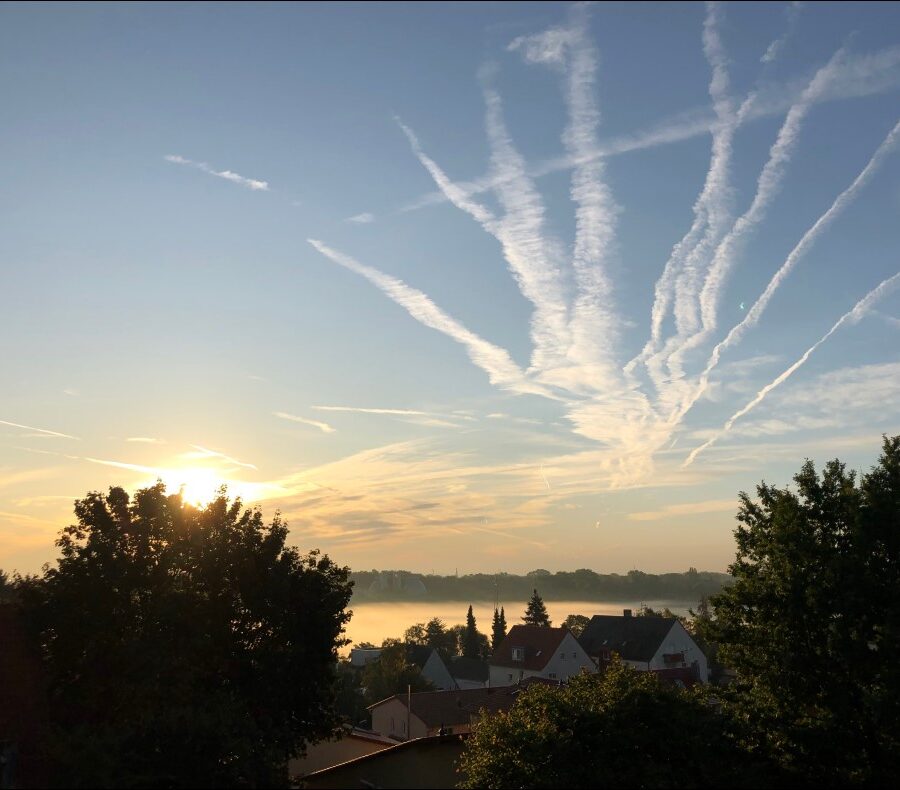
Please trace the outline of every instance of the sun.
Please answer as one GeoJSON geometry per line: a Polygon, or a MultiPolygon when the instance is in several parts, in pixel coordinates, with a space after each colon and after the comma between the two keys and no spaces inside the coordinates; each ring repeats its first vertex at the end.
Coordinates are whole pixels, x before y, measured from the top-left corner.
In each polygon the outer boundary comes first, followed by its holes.
{"type": "Polygon", "coordinates": [[[227,484],[230,488],[230,483],[212,468],[196,467],[187,467],[178,469],[166,470],[161,476],[166,488],[171,492],[180,490],[184,501],[195,506],[202,507],[215,499],[221,486],[227,484]]]}

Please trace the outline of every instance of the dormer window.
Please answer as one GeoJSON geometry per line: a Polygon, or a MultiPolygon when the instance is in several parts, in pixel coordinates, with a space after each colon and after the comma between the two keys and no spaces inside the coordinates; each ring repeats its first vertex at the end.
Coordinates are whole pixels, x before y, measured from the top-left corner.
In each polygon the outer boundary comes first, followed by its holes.
{"type": "Polygon", "coordinates": [[[512,661],[525,661],[525,647],[512,647],[512,661]]]}

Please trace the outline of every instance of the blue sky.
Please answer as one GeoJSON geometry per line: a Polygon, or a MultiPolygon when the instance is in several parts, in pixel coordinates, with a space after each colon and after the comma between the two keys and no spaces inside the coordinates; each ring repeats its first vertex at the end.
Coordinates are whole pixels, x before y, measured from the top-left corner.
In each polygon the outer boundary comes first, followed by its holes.
{"type": "Polygon", "coordinates": [[[6,5],[0,11],[0,92],[4,105],[0,315],[4,372],[0,400],[0,567],[32,571],[54,556],[53,537],[70,519],[73,498],[117,483],[133,489],[158,477],[202,500],[221,481],[269,514],[280,507],[301,547],[319,546],[350,566],[475,571],[592,567],[600,571],[722,569],[732,560],[736,494],[761,480],[786,482],[807,456],[821,462],[836,456],[863,470],[877,458],[881,433],[897,433],[900,422],[900,150],[900,11],[892,4],[488,4],[6,5]]]}

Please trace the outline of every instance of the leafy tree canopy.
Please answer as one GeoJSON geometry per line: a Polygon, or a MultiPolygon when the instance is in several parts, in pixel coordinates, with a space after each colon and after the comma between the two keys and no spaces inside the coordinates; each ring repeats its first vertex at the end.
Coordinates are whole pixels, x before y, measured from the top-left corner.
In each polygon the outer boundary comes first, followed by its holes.
{"type": "Polygon", "coordinates": [[[129,496],[122,488],[111,488],[107,496],[93,492],[75,503],[76,523],[64,529],[57,542],[61,556],[42,578],[22,587],[25,606],[46,659],[55,725],[56,766],[64,786],[148,786],[189,787],[237,785],[268,786],[282,781],[286,760],[302,751],[306,743],[329,735],[334,730],[332,671],[349,613],[345,609],[352,593],[347,571],[316,551],[304,555],[285,545],[287,526],[278,516],[266,525],[260,512],[228,499],[224,490],[207,506],[197,509],[157,484],[129,496]]]}
{"type": "Polygon", "coordinates": [[[756,787],[766,778],[763,769],[741,753],[726,733],[727,725],[704,699],[659,681],[653,673],[638,672],[615,661],[602,675],[578,675],[562,688],[536,685],[521,693],[511,711],[481,718],[468,741],[459,765],[463,788],[495,788],[746,787],[756,787]]]}
{"type": "Polygon", "coordinates": [[[819,784],[895,784],[900,778],[900,532],[900,436],[885,438],[879,463],[860,480],[838,460],[829,462],[820,476],[809,460],[794,478],[796,490],[760,483],[755,501],[742,492],[736,533],[737,557],[730,570],[736,582],[711,600],[714,618],[703,625],[707,635],[718,643],[721,660],[738,671],[738,682],[731,687],[730,704],[739,717],[754,723],[756,735],[751,747],[772,752],[797,777],[819,784]]]}
{"type": "Polygon", "coordinates": [[[569,630],[576,638],[579,637],[590,622],[590,618],[583,615],[572,614],[568,615],[562,625],[569,630]]]}
{"type": "Polygon", "coordinates": [[[407,693],[409,686],[412,692],[433,690],[431,683],[421,675],[420,668],[408,661],[407,644],[395,641],[386,642],[378,660],[368,663],[363,672],[361,684],[368,704],[372,704],[397,694],[407,693]]]}

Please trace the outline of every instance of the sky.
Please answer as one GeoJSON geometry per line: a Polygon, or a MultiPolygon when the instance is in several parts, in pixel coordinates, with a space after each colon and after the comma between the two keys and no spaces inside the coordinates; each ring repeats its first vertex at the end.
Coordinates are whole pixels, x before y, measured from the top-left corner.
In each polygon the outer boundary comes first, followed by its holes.
{"type": "Polygon", "coordinates": [[[54,540],[79,496],[118,485],[133,491],[158,479],[201,503],[221,484],[270,516],[280,509],[300,549],[319,548],[350,567],[458,573],[593,568],[599,572],[724,570],[733,559],[738,493],[765,481],[786,485],[806,458],[867,470],[878,458],[882,434],[900,433],[900,10],[896,4],[506,3],[467,4],[14,4],[0,7],[0,95],[4,110],[0,167],[0,569],[34,572],[57,555],[54,540]]]}

